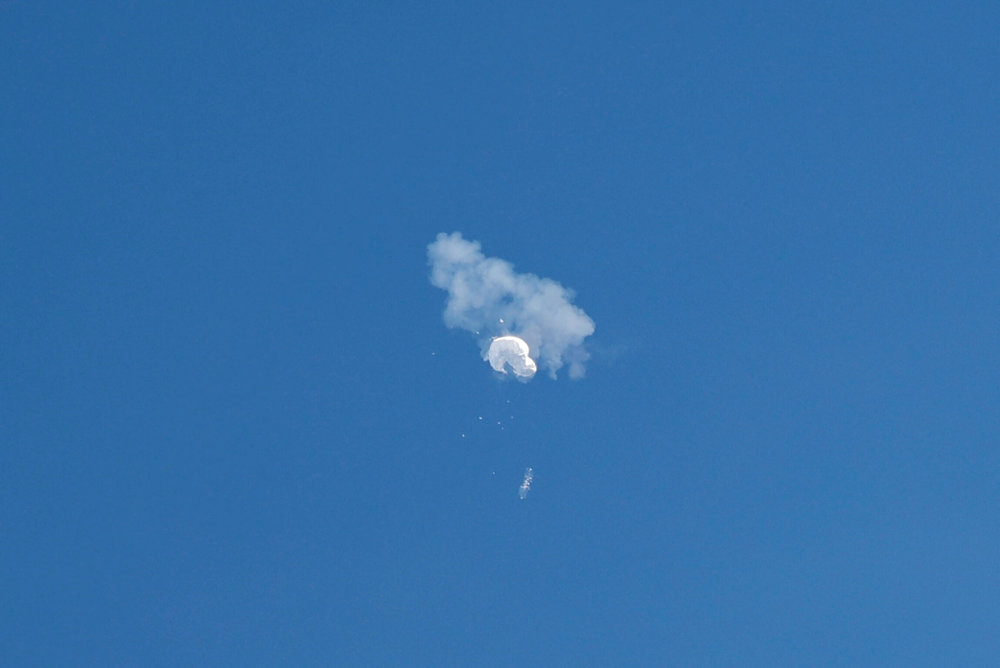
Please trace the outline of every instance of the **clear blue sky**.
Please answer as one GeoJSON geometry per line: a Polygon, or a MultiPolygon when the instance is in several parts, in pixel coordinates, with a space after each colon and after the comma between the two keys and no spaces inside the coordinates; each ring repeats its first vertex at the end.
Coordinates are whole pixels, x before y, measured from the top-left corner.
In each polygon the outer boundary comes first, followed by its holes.
{"type": "Polygon", "coordinates": [[[602,3],[40,2],[0,1],[0,662],[11,665],[987,665],[1000,656],[1000,13],[998,3],[602,3]],[[596,326],[586,378],[501,383],[482,359],[474,336],[443,326],[444,293],[429,284],[426,246],[442,231],[481,241],[485,252],[570,287],[596,326]],[[521,502],[516,491],[527,465],[535,469],[533,493],[521,502]]]}

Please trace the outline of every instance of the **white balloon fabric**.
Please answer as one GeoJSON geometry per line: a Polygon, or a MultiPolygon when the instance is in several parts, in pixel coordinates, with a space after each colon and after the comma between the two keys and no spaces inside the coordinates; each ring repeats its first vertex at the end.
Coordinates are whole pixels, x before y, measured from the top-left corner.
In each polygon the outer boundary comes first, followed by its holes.
{"type": "Polygon", "coordinates": [[[530,356],[530,347],[523,339],[512,335],[496,337],[491,342],[488,353],[489,361],[493,369],[502,373],[507,373],[505,366],[509,366],[516,375],[523,378],[532,378],[538,370],[535,362],[530,356]]]}

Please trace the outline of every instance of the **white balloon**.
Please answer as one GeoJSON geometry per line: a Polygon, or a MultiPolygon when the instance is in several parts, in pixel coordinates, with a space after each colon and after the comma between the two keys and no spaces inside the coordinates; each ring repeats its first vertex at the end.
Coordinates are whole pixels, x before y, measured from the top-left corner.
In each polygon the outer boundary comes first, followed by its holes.
{"type": "Polygon", "coordinates": [[[537,366],[535,362],[530,356],[530,346],[522,339],[514,335],[499,336],[493,339],[489,348],[488,355],[489,361],[493,369],[502,373],[506,373],[505,366],[509,366],[518,377],[529,378],[534,376],[537,371],[537,366]]]}

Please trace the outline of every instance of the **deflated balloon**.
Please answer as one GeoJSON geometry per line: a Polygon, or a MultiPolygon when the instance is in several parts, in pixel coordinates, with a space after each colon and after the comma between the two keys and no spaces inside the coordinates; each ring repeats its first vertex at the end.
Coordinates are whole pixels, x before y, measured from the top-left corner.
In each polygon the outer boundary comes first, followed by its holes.
{"type": "Polygon", "coordinates": [[[536,374],[537,368],[535,361],[529,356],[530,348],[524,340],[516,336],[509,335],[493,338],[488,353],[488,359],[493,369],[502,373],[506,373],[505,366],[509,366],[518,377],[529,378],[536,374]]]}

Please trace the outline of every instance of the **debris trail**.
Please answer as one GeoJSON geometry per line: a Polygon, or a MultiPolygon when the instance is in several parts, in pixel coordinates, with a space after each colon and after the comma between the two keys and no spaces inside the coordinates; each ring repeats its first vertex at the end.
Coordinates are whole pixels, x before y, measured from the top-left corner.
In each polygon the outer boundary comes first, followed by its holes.
{"type": "Polygon", "coordinates": [[[524,500],[527,496],[531,488],[533,480],[533,469],[529,466],[525,472],[523,481],[519,488],[518,494],[520,499],[524,500]]]}

